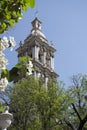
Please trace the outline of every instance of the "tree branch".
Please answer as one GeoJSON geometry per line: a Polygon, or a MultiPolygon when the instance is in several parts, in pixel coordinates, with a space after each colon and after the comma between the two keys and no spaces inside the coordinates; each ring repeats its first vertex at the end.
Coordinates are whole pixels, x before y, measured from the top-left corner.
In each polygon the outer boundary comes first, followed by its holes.
{"type": "Polygon", "coordinates": [[[82,121],[83,121],[84,124],[87,120],[87,114],[82,121]]]}
{"type": "Polygon", "coordinates": [[[66,120],[64,120],[67,125],[73,130],[75,130],[74,125],[73,127],[73,123],[72,125],[70,121],[65,119],[66,120]]]}
{"type": "Polygon", "coordinates": [[[74,104],[72,103],[73,108],[78,117],[80,121],[82,121],[81,117],[76,108],[74,104]]]}
{"type": "Polygon", "coordinates": [[[79,125],[77,130],[82,130],[83,128],[83,127],[87,121],[87,115],[83,118],[84,119],[80,121],[79,125]]]}

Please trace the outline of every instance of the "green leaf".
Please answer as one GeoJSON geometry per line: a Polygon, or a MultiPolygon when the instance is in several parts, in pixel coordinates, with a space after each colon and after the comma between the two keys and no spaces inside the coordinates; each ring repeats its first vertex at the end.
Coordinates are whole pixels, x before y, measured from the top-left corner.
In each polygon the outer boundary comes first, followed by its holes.
{"type": "Polygon", "coordinates": [[[2,106],[2,102],[0,102],[0,111],[3,112],[4,112],[4,107],[2,106]]]}
{"type": "Polygon", "coordinates": [[[2,78],[5,78],[5,76],[8,80],[9,76],[9,71],[7,69],[3,69],[1,75],[2,78]]]}
{"type": "Polygon", "coordinates": [[[22,62],[26,62],[27,58],[25,57],[21,57],[18,59],[22,62]]]}
{"type": "Polygon", "coordinates": [[[19,69],[22,67],[22,64],[19,64],[19,63],[14,66],[19,69]]]}
{"type": "Polygon", "coordinates": [[[18,77],[18,70],[20,70],[16,67],[13,67],[9,72],[9,82],[16,80],[18,77]]]}
{"type": "Polygon", "coordinates": [[[27,10],[26,6],[23,5],[22,7],[23,11],[26,11],[27,10]]]}
{"type": "Polygon", "coordinates": [[[35,0],[30,0],[30,6],[33,8],[35,4],[35,0]]]}
{"type": "Polygon", "coordinates": [[[11,27],[14,27],[14,24],[18,22],[19,18],[23,16],[21,14],[22,11],[26,11],[27,9],[31,7],[32,8],[33,8],[35,4],[35,0],[15,0],[17,1],[13,0],[12,1],[10,0],[0,0],[0,33],[2,33],[8,30],[10,26],[11,27]],[[12,21],[13,20],[15,21],[12,21]]]}
{"type": "Polygon", "coordinates": [[[3,112],[4,112],[4,108],[2,107],[0,107],[0,111],[3,112]]]}
{"type": "Polygon", "coordinates": [[[10,20],[9,23],[11,27],[14,27],[14,20],[10,20]]]}
{"type": "Polygon", "coordinates": [[[32,61],[34,59],[30,57],[29,56],[29,60],[32,61]]]}
{"type": "Polygon", "coordinates": [[[3,22],[2,27],[5,28],[6,26],[5,22],[4,24],[3,22]]]}

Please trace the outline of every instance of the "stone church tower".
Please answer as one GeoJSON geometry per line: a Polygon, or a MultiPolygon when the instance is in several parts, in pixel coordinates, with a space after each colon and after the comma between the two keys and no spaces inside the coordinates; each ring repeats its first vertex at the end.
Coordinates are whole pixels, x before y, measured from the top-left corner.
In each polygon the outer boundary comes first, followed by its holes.
{"type": "Polygon", "coordinates": [[[49,78],[57,78],[58,76],[56,72],[54,70],[54,52],[56,51],[54,47],[51,45],[53,44],[49,45],[47,40],[45,36],[42,32],[41,28],[41,24],[42,24],[40,20],[36,17],[31,23],[32,24],[32,28],[31,32],[25,40],[24,39],[24,44],[20,43],[20,45],[18,49],[17,48],[18,56],[18,57],[22,56],[26,56],[26,53],[28,57],[32,57],[33,58],[33,62],[34,68],[35,70],[33,74],[34,74],[34,76],[38,77],[42,77],[44,80],[45,84],[47,84],[49,78]]]}

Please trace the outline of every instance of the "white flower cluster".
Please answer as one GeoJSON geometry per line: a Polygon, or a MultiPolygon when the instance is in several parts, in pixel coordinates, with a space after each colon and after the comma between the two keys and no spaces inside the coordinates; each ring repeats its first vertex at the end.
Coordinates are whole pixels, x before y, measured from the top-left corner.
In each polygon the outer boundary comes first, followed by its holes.
{"type": "Polygon", "coordinates": [[[7,37],[5,37],[1,38],[0,43],[0,51],[2,51],[6,49],[6,48],[10,48],[12,51],[13,49],[16,44],[15,40],[13,39],[15,38],[10,36],[8,41],[7,37]]]}
{"type": "Polygon", "coordinates": [[[8,60],[6,59],[4,54],[1,52],[0,53],[0,69],[5,69],[7,64],[8,64],[8,60]]]}
{"type": "Polygon", "coordinates": [[[3,51],[7,48],[10,48],[12,50],[15,45],[15,42],[14,37],[12,37],[10,36],[8,41],[7,37],[5,37],[1,38],[0,43],[0,69],[5,69],[7,64],[8,64],[8,60],[6,59],[4,54],[1,52],[3,51]]]}
{"type": "Polygon", "coordinates": [[[9,45],[8,46],[8,41],[7,37],[3,37],[0,41],[0,51],[2,51],[6,49],[9,45]]]}
{"type": "Polygon", "coordinates": [[[9,41],[10,46],[9,46],[11,50],[12,51],[16,44],[15,40],[13,39],[15,38],[10,36],[9,41]]]}
{"type": "MultiPolygon", "coordinates": [[[[2,69],[6,69],[6,65],[8,64],[8,60],[6,59],[4,54],[3,53],[4,50],[8,48],[10,48],[12,50],[15,45],[15,42],[14,37],[9,37],[9,41],[7,38],[8,37],[4,37],[0,39],[0,71],[1,73],[2,69]]],[[[8,83],[8,81],[6,77],[5,78],[1,78],[0,76],[0,90],[3,91],[4,91],[8,83]]],[[[0,75],[1,75],[1,74],[0,73],[0,75]]]]}
{"type": "Polygon", "coordinates": [[[26,67],[28,71],[27,71],[26,75],[32,75],[32,70],[33,66],[32,61],[29,61],[27,65],[26,63],[26,67]]]}
{"type": "Polygon", "coordinates": [[[8,85],[8,81],[6,77],[4,79],[3,77],[0,81],[0,91],[4,91],[7,85],[8,85]]]}

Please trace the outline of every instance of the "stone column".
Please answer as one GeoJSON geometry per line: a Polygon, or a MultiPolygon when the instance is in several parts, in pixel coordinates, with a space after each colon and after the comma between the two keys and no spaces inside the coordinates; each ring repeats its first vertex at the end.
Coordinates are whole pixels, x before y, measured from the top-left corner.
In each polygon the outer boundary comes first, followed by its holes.
{"type": "Polygon", "coordinates": [[[54,70],[54,57],[51,57],[51,69],[54,70]]]}
{"type": "Polygon", "coordinates": [[[36,79],[36,71],[34,71],[34,75],[36,79]]]}
{"type": "Polygon", "coordinates": [[[34,46],[32,49],[32,58],[38,60],[39,53],[39,49],[41,49],[37,46],[34,46]]]}
{"type": "Polygon", "coordinates": [[[41,74],[42,73],[38,72],[37,77],[40,78],[41,74]]]}
{"type": "Polygon", "coordinates": [[[46,92],[48,90],[47,86],[48,82],[48,77],[45,78],[45,82],[46,92]]]}
{"type": "Polygon", "coordinates": [[[49,75],[45,74],[45,82],[46,92],[48,90],[47,86],[48,82],[48,76],[49,75]]]}
{"type": "Polygon", "coordinates": [[[48,81],[48,77],[45,77],[45,85],[47,86],[48,81]]]}
{"type": "Polygon", "coordinates": [[[43,59],[43,63],[45,67],[46,65],[46,52],[44,52],[43,59]]]}
{"type": "Polygon", "coordinates": [[[41,54],[41,63],[44,64],[44,56],[45,55],[41,54]]]}

